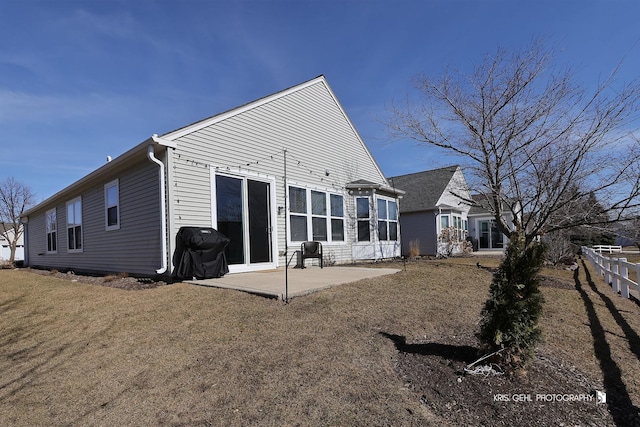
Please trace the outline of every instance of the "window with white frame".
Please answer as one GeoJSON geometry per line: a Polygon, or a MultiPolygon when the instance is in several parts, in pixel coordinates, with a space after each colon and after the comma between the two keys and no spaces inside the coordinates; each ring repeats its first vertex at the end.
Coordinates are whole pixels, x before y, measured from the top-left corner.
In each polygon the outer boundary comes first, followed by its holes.
{"type": "Polygon", "coordinates": [[[290,227],[291,241],[307,241],[307,212],[306,189],[297,187],[289,187],[290,222],[290,227]]]}
{"type": "Polygon", "coordinates": [[[449,215],[440,215],[441,231],[442,231],[449,227],[449,222],[450,220],[449,215]]]}
{"type": "Polygon", "coordinates": [[[460,216],[454,215],[453,216],[453,226],[455,230],[456,241],[460,241],[461,239],[461,233],[462,221],[460,216]]]}
{"type": "Polygon", "coordinates": [[[455,230],[455,234],[457,238],[458,241],[462,241],[466,239],[467,229],[467,220],[463,220],[463,218],[462,217],[457,215],[453,215],[453,226],[455,230]]]}
{"type": "Polygon", "coordinates": [[[310,240],[325,242],[333,242],[344,241],[344,201],[343,196],[316,190],[309,190],[301,187],[289,186],[289,210],[290,238],[292,242],[300,242],[310,240]]]}
{"type": "Polygon", "coordinates": [[[331,220],[331,237],[332,241],[344,241],[344,201],[343,196],[334,194],[330,194],[331,220]]]}
{"type": "Polygon", "coordinates": [[[104,186],[105,210],[105,230],[114,230],[120,228],[120,220],[119,197],[119,180],[114,180],[104,186]]]}
{"type": "Polygon", "coordinates": [[[357,197],[356,200],[357,231],[357,238],[358,242],[370,241],[370,220],[369,197],[357,197]]]}
{"type": "Polygon", "coordinates": [[[57,227],[56,208],[50,210],[45,213],[46,228],[47,248],[47,253],[57,253],[57,227]]]}
{"type": "Polygon", "coordinates": [[[456,241],[461,241],[465,240],[467,236],[468,226],[468,221],[464,219],[459,215],[451,214],[440,214],[440,232],[450,229],[447,233],[451,233],[450,234],[449,238],[452,238],[456,241]]]}
{"type": "Polygon", "coordinates": [[[78,252],[82,251],[83,244],[82,235],[82,203],[80,197],[68,202],[67,203],[67,226],[68,248],[69,252],[78,252]]]}
{"type": "Polygon", "coordinates": [[[317,241],[327,241],[327,206],[326,193],[311,190],[312,224],[312,240],[317,241]]]}
{"type": "Polygon", "coordinates": [[[397,216],[397,205],[395,201],[379,198],[377,199],[378,217],[378,239],[381,241],[397,241],[398,237],[397,216]]]}

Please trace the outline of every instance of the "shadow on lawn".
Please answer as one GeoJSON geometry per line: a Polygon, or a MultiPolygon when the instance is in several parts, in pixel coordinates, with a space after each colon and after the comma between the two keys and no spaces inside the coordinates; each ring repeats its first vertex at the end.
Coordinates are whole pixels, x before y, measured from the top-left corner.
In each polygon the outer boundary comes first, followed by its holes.
{"type": "Polygon", "coordinates": [[[380,332],[381,335],[391,340],[399,352],[426,355],[438,356],[450,360],[454,360],[467,363],[472,362],[477,356],[480,350],[472,346],[435,343],[407,344],[404,336],[397,335],[384,332],[380,332]]]}
{"type": "Polygon", "coordinates": [[[612,300],[598,289],[592,279],[591,274],[583,259],[582,262],[586,277],[589,286],[594,292],[598,294],[610,312],[616,322],[624,333],[628,341],[629,348],[634,355],[640,360],[640,337],[636,331],[632,328],[623,316],[622,316],[612,300]]]}
{"type": "MultiPolygon", "coordinates": [[[[579,270],[575,270],[574,275],[575,286],[583,301],[594,341],[594,352],[599,362],[603,375],[603,382],[607,398],[607,407],[617,426],[640,426],[640,415],[638,408],[634,406],[624,383],[620,368],[612,357],[611,348],[606,339],[606,332],[596,312],[594,304],[586,290],[584,289],[579,277],[579,270]]],[[[583,259],[582,264],[589,286],[605,303],[616,321],[620,324],[619,318],[623,320],[627,328],[631,329],[618,312],[612,301],[598,290],[583,259]]],[[[637,346],[637,343],[632,342],[632,338],[628,336],[630,346],[637,346]]],[[[621,326],[627,335],[628,330],[621,326]]],[[[634,350],[635,355],[639,354],[634,350]]]]}

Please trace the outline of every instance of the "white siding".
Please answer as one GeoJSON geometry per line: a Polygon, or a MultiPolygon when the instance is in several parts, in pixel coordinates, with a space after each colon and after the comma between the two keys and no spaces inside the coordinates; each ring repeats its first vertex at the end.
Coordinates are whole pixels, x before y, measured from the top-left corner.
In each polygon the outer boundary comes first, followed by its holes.
{"type": "Polygon", "coordinates": [[[458,167],[441,196],[436,204],[438,206],[450,206],[461,212],[468,213],[470,209],[470,204],[471,196],[465,179],[462,170],[458,167]]]}

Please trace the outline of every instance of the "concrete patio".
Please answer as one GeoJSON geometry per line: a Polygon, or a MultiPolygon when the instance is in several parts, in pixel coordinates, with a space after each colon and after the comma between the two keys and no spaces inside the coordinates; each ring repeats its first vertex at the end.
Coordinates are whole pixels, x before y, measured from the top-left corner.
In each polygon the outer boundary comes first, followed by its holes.
{"type": "Polygon", "coordinates": [[[280,268],[273,270],[243,273],[228,274],[221,278],[198,280],[185,280],[185,282],[201,286],[205,286],[236,290],[249,293],[282,300],[307,294],[334,286],[358,281],[364,279],[397,273],[400,269],[382,268],[352,267],[327,267],[322,269],[313,265],[304,269],[288,268],[288,292],[286,292],[285,277],[285,268],[280,268]]]}

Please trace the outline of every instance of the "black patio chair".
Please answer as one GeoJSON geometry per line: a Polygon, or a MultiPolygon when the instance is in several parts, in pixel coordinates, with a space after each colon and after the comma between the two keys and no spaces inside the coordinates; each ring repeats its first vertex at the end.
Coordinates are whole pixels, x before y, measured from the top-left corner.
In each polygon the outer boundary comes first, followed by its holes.
{"type": "Polygon", "coordinates": [[[305,259],[310,258],[315,258],[320,260],[320,267],[323,268],[323,258],[322,245],[320,242],[311,241],[307,242],[303,242],[301,245],[301,268],[305,268],[305,259]]]}

